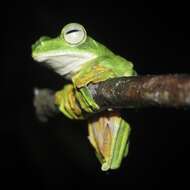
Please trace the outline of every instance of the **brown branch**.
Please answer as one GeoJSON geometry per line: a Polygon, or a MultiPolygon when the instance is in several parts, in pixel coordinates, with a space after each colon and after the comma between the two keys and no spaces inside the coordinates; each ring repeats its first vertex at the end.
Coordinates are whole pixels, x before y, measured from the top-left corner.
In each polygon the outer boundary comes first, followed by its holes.
{"type": "MultiPolygon", "coordinates": [[[[190,75],[181,74],[177,74],[173,75],[148,75],[142,76],[124,77],[112,79],[102,82],[95,84],[87,85],[93,97],[96,102],[100,107],[100,112],[108,108],[140,108],[153,106],[170,107],[190,107],[190,75]]],[[[55,115],[59,112],[54,103],[54,92],[50,90],[46,89],[35,89],[34,104],[38,118],[43,121],[47,121],[48,117],[55,115]]]]}
{"type": "Polygon", "coordinates": [[[172,107],[190,107],[190,75],[183,75],[177,74],[173,75],[149,75],[143,76],[127,77],[117,78],[105,81],[97,84],[92,84],[88,86],[96,102],[100,107],[103,110],[107,108],[136,108],[153,106],[172,107]]]}
{"type": "Polygon", "coordinates": [[[38,119],[39,120],[42,122],[47,122],[49,118],[54,117],[56,115],[58,115],[59,111],[56,105],[55,106],[54,98],[55,92],[53,90],[44,88],[45,89],[34,88],[34,97],[33,104],[35,108],[35,112],[38,119]]]}

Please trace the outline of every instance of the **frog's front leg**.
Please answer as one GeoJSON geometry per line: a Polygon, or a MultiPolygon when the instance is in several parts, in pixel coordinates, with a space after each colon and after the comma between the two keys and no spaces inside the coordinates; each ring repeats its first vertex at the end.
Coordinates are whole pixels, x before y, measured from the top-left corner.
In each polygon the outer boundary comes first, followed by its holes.
{"type": "Polygon", "coordinates": [[[83,119],[82,109],[81,111],[80,105],[77,99],[76,98],[76,90],[72,84],[66,84],[63,89],[56,92],[55,97],[55,103],[59,108],[60,111],[65,114],[68,118],[73,119],[83,119]]]}
{"type": "Polygon", "coordinates": [[[55,104],[58,105],[60,111],[65,114],[65,115],[71,119],[84,119],[89,113],[93,113],[97,111],[99,108],[98,106],[93,99],[91,95],[87,86],[86,86],[79,88],[76,87],[72,84],[66,84],[63,89],[56,92],[55,97],[55,104]]]}

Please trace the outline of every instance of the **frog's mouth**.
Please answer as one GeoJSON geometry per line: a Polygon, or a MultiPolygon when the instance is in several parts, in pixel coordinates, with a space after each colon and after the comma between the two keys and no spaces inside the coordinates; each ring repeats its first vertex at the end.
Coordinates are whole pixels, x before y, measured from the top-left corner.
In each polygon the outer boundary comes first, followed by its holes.
{"type": "Polygon", "coordinates": [[[52,52],[48,53],[41,54],[35,55],[34,53],[33,57],[35,61],[47,63],[47,65],[53,69],[54,71],[62,76],[67,75],[69,75],[76,72],[80,69],[82,65],[90,61],[96,57],[94,54],[90,53],[82,53],[68,52],[62,53],[64,52],[52,52]]]}

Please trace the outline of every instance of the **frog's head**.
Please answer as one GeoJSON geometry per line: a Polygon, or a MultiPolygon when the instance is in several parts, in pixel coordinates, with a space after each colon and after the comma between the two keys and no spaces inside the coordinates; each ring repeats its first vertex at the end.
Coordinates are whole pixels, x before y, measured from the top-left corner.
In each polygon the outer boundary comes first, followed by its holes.
{"type": "Polygon", "coordinates": [[[39,62],[43,62],[51,67],[58,73],[61,75],[69,75],[79,70],[82,65],[98,57],[107,55],[111,53],[107,48],[93,39],[88,36],[83,26],[79,24],[75,23],[71,23],[65,26],[64,26],[59,36],[55,38],[45,37],[41,37],[36,43],[32,45],[32,56],[35,60],[39,62]]]}

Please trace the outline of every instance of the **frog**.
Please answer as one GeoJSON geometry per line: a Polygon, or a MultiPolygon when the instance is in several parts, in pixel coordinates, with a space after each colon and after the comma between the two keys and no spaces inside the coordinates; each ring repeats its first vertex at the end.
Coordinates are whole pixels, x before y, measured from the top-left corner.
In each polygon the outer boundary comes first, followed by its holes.
{"type": "Polygon", "coordinates": [[[50,68],[59,75],[67,80],[69,82],[59,90],[55,92],[55,96],[54,101],[59,110],[67,117],[71,119],[82,120],[87,120],[88,124],[88,139],[92,146],[98,159],[100,162],[102,171],[114,170],[120,167],[123,159],[128,155],[129,149],[131,126],[121,114],[120,110],[110,108],[101,112],[99,106],[94,99],[90,91],[89,86],[91,84],[96,84],[113,78],[124,77],[128,77],[137,75],[132,62],[125,58],[115,53],[99,42],[95,40],[87,34],[86,29],[81,24],[73,22],[65,25],[61,30],[59,35],[56,37],[41,36],[32,46],[32,58],[36,61],[50,68]]]}

